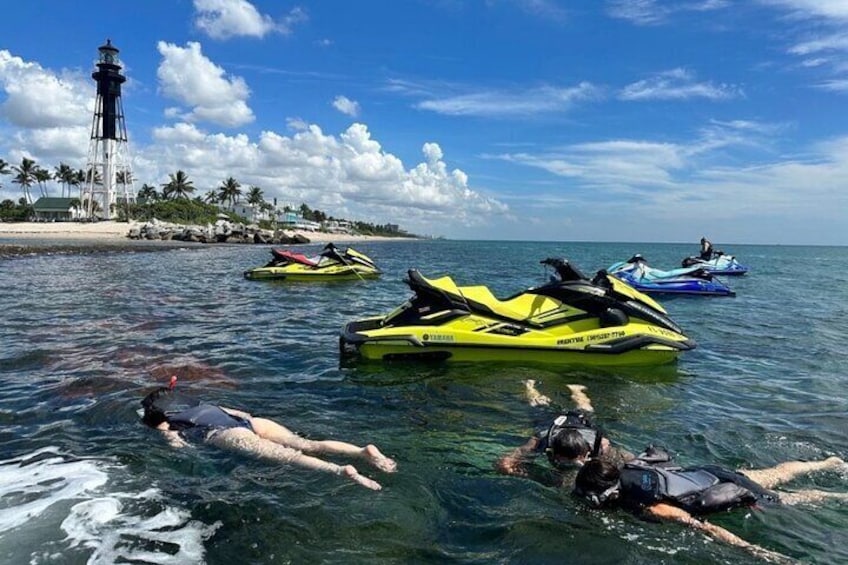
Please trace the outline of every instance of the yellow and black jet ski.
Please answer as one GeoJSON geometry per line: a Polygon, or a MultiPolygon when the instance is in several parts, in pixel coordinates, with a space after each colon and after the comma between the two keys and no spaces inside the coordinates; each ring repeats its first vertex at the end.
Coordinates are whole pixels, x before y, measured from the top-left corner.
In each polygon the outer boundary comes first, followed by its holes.
{"type": "Polygon", "coordinates": [[[495,297],[486,286],[457,286],[449,276],[431,280],[410,269],[406,282],[415,294],[389,315],[368,318],[348,323],[340,334],[340,350],[343,357],[357,357],[371,360],[514,361],[593,365],[655,365],[673,361],[681,351],[693,349],[696,345],[667,314],[659,303],[601,270],[591,281],[565,259],[545,259],[542,263],[555,269],[556,275],[550,283],[529,289],[502,300],[495,297]]]}
{"type": "Polygon", "coordinates": [[[252,280],[322,281],[339,280],[354,280],[380,277],[381,272],[369,257],[349,247],[343,253],[333,244],[329,242],[318,256],[308,257],[302,254],[285,250],[272,249],[273,259],[264,266],[251,269],[244,272],[244,278],[252,280]]]}

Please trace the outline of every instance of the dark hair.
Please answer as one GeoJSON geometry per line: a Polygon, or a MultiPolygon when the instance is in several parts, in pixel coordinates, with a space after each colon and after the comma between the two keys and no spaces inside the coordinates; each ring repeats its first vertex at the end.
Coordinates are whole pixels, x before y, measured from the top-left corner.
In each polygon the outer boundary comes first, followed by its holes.
{"type": "Polygon", "coordinates": [[[550,455],[566,458],[573,460],[586,455],[591,452],[592,447],[579,431],[574,428],[562,429],[549,440],[550,455]]]}
{"type": "Polygon", "coordinates": [[[165,413],[157,404],[157,401],[164,395],[172,392],[168,387],[161,387],[146,396],[141,402],[144,412],[142,418],[142,422],[150,427],[155,428],[167,419],[165,413]]]}
{"type": "Polygon", "coordinates": [[[574,493],[591,501],[598,506],[613,498],[609,496],[609,491],[617,486],[621,474],[619,465],[614,462],[604,459],[592,459],[580,468],[575,479],[574,493]]]}

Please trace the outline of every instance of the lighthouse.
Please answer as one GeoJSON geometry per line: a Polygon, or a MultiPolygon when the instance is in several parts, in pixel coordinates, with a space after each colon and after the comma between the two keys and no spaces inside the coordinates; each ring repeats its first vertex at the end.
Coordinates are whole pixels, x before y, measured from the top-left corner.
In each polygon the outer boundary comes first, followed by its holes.
{"type": "Polygon", "coordinates": [[[134,202],[135,198],[128,146],[128,140],[121,96],[121,86],[127,79],[121,73],[122,68],[118,56],[119,51],[108,38],[105,44],[98,48],[99,56],[92,77],[97,85],[95,106],[92,124],[86,176],[81,193],[81,203],[85,217],[111,219],[117,215],[117,206],[124,206],[134,202]]]}

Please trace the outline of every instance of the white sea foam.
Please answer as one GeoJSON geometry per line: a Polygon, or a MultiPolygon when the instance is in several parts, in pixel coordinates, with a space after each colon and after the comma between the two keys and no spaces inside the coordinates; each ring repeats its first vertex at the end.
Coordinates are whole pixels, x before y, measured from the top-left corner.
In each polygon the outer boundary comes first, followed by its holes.
{"type": "Polygon", "coordinates": [[[89,460],[69,460],[57,454],[58,449],[48,447],[19,458],[0,461],[0,499],[3,503],[0,509],[0,533],[17,527],[42,514],[51,506],[59,501],[77,498],[102,486],[107,482],[108,476],[89,460]]]}
{"type": "Polygon", "coordinates": [[[118,464],[101,460],[76,458],[62,453],[56,448],[44,448],[24,456],[0,462],[0,558],[35,564],[85,560],[91,564],[123,562],[142,562],[168,564],[203,563],[205,554],[203,542],[211,536],[220,524],[207,525],[192,519],[188,511],[167,504],[158,489],[150,488],[140,492],[109,492],[116,477],[127,477],[126,470],[118,464]]]}

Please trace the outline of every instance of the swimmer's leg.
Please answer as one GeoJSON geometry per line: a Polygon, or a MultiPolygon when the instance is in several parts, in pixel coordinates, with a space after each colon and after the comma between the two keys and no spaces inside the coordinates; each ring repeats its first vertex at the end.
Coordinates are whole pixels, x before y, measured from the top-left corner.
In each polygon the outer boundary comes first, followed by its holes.
{"type": "Polygon", "coordinates": [[[378,490],[382,488],[380,484],[359,474],[355,467],[351,465],[342,466],[307,455],[296,449],[282,445],[261,437],[245,428],[229,428],[215,433],[210,437],[209,442],[218,447],[270,462],[295,465],[312,470],[326,472],[348,477],[352,481],[373,490],[378,490]]]}
{"type": "Polygon", "coordinates": [[[587,387],[583,385],[568,384],[567,386],[571,392],[572,400],[576,405],[578,409],[588,412],[593,413],[594,411],[591,401],[586,392],[587,387]]]}
{"type": "Polygon", "coordinates": [[[791,505],[798,504],[813,504],[823,502],[827,500],[837,500],[843,502],[848,501],[848,493],[842,492],[830,492],[813,489],[805,490],[790,492],[780,491],[780,501],[785,504],[791,505]]]}
{"type": "Polygon", "coordinates": [[[272,420],[261,418],[251,418],[251,424],[255,433],[259,436],[281,445],[299,450],[308,453],[336,454],[362,458],[380,470],[387,472],[394,472],[397,466],[396,462],[382,454],[376,446],[368,444],[364,448],[349,443],[333,440],[316,441],[303,438],[272,420]]]}
{"type": "Polygon", "coordinates": [[[830,457],[821,461],[791,461],[782,463],[774,467],[765,469],[743,469],[738,471],[740,472],[760,485],[768,489],[790,481],[799,476],[813,472],[818,471],[834,469],[844,465],[843,460],[837,457],[830,457]]]}
{"type": "Polygon", "coordinates": [[[537,381],[530,379],[523,381],[525,387],[525,391],[529,404],[533,407],[550,405],[551,399],[547,396],[539,392],[535,385],[537,381]]]}

